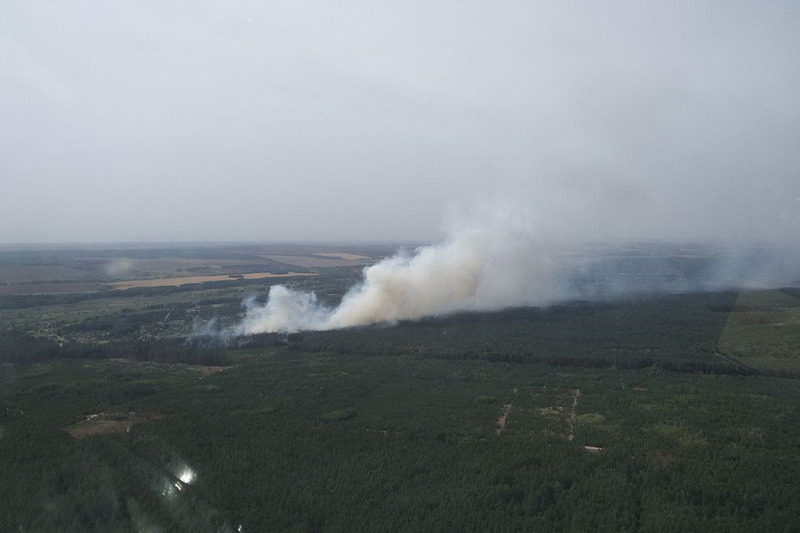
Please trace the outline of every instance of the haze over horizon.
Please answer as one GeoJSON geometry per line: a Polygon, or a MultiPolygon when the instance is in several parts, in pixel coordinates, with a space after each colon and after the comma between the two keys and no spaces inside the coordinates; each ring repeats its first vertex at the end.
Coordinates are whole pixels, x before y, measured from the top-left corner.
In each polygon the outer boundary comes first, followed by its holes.
{"type": "Polygon", "coordinates": [[[791,2],[641,3],[616,1],[602,4],[440,2],[386,3],[274,2],[109,4],[97,1],[71,4],[12,0],[0,6],[0,243],[235,241],[263,242],[312,241],[435,241],[447,234],[442,224],[452,210],[486,200],[511,198],[530,209],[545,234],[554,238],[620,240],[782,241],[800,245],[800,5],[791,2]]]}

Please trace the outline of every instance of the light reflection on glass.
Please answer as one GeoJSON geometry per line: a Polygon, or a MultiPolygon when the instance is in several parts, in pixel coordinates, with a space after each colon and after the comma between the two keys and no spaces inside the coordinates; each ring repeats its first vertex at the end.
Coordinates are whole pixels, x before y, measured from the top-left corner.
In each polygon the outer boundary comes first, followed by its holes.
{"type": "Polygon", "coordinates": [[[197,472],[182,458],[174,453],[171,459],[166,465],[165,468],[167,472],[184,484],[190,484],[196,481],[197,477],[197,472]]]}
{"type": "Polygon", "coordinates": [[[177,477],[182,483],[189,484],[193,482],[195,478],[195,473],[192,469],[187,466],[181,472],[177,477]]]}
{"type": "Polygon", "coordinates": [[[176,498],[178,494],[178,490],[176,490],[176,485],[170,482],[165,478],[161,490],[161,495],[168,500],[176,498]]]}

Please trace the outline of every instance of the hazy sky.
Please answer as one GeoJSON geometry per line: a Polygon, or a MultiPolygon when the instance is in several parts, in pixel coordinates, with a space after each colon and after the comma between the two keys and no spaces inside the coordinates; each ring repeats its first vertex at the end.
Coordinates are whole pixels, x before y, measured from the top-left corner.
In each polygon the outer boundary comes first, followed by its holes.
{"type": "Polygon", "coordinates": [[[217,2],[4,0],[0,6],[0,242],[175,240],[437,240],[443,211],[453,204],[468,204],[482,197],[509,197],[528,205],[554,227],[590,238],[800,239],[800,2],[685,2],[457,1],[233,1],[217,2]]]}

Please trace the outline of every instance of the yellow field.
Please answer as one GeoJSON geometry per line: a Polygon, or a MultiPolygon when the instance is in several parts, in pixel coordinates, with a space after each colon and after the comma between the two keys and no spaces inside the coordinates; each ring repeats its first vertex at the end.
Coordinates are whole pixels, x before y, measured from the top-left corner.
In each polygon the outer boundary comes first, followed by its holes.
{"type": "Polygon", "coordinates": [[[131,280],[109,283],[109,287],[116,290],[124,290],[132,288],[147,287],[181,286],[180,285],[202,283],[216,281],[231,281],[237,279],[250,279],[279,278],[301,276],[315,276],[315,273],[300,273],[290,272],[285,274],[265,273],[252,273],[232,275],[193,276],[187,277],[162,278],[152,279],[131,280]]]}

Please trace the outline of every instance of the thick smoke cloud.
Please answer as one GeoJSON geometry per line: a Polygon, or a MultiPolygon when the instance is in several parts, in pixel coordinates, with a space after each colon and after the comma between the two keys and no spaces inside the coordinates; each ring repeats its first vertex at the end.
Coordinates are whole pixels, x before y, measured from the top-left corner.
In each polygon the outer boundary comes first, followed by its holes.
{"type": "Polygon", "coordinates": [[[551,210],[535,212],[527,206],[495,200],[469,210],[451,211],[443,242],[418,248],[410,253],[403,251],[364,269],[362,281],[347,292],[337,307],[326,306],[311,292],[300,292],[281,285],[273,286],[264,305],[252,298],[245,301],[246,315],[238,325],[223,333],[213,325],[195,335],[229,336],[273,332],[288,332],[335,329],[448,314],[461,311],[493,310],[522,305],[541,306],[567,300],[610,300],[648,294],[730,289],[780,287],[800,284],[800,254],[796,246],[747,246],[689,243],[656,243],[588,244],[580,237],[581,225],[563,214],[571,210],[562,208],[558,217],[551,210]]]}
{"type": "Polygon", "coordinates": [[[272,286],[267,303],[259,306],[253,300],[246,302],[247,314],[235,331],[240,334],[310,330],[324,330],[445,314],[466,310],[488,310],[523,304],[544,304],[557,298],[554,280],[560,250],[537,228],[530,212],[515,206],[484,205],[468,213],[463,212],[452,215],[446,237],[442,243],[419,248],[412,253],[402,252],[366,268],[362,282],[351,289],[343,298],[339,306],[332,308],[322,306],[313,293],[298,292],[283,286],[272,286]]]}

